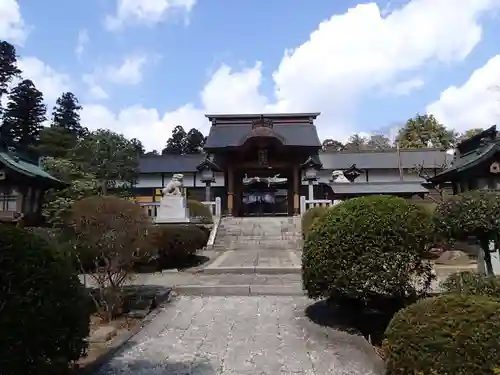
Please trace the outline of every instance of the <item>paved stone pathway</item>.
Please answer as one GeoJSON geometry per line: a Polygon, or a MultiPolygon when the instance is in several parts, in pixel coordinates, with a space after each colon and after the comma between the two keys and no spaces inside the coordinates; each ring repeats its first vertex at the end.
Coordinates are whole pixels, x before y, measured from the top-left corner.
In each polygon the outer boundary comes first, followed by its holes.
{"type": "Polygon", "coordinates": [[[181,296],[164,308],[154,320],[132,339],[130,343],[99,371],[98,375],[223,375],[380,375],[384,374],[382,364],[370,346],[363,338],[321,327],[311,322],[304,314],[304,308],[312,302],[304,297],[283,297],[270,296],[248,297],[197,297],[181,296]]]}

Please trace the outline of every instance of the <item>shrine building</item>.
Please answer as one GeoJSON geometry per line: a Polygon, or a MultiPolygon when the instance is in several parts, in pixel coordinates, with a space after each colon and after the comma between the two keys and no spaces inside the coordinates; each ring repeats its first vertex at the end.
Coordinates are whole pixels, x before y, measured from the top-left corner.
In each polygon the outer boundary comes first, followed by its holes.
{"type": "Polygon", "coordinates": [[[323,152],[315,122],[320,113],[288,113],[284,114],[239,114],[205,115],[211,126],[202,154],[143,156],[140,161],[140,176],[134,190],[138,202],[144,205],[153,204],[161,199],[160,191],[175,173],[182,173],[184,177],[183,183],[188,198],[204,201],[209,201],[217,197],[221,198],[223,214],[236,216],[261,215],[296,215],[300,213],[300,198],[340,200],[363,195],[384,194],[396,195],[408,198],[424,198],[429,192],[426,180],[413,171],[418,166],[422,166],[427,176],[436,176],[453,156],[439,149],[384,150],[323,152]]]}

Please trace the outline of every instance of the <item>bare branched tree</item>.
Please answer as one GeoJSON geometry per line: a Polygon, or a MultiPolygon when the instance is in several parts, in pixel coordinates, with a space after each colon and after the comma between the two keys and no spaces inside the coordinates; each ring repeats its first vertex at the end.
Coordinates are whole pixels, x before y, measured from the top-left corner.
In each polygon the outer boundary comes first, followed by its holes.
{"type": "MultiPolygon", "coordinates": [[[[409,171],[416,174],[420,177],[428,181],[433,177],[429,172],[429,168],[426,168],[423,163],[415,165],[416,166],[409,171]]],[[[431,195],[427,197],[435,203],[438,203],[444,200],[446,192],[445,188],[436,184],[432,184],[430,187],[438,193],[439,198],[437,199],[431,195]]],[[[445,162],[435,169],[437,173],[443,171],[450,166],[445,162]]]]}

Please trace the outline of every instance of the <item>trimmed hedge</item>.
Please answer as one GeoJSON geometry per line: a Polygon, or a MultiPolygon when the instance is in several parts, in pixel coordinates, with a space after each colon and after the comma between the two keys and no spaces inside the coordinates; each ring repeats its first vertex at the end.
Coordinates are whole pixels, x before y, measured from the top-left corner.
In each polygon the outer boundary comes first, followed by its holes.
{"type": "Polygon", "coordinates": [[[492,276],[488,277],[475,273],[465,271],[453,274],[449,276],[443,281],[441,285],[445,292],[453,294],[484,296],[496,298],[500,298],[500,277],[494,277],[492,276]]]}
{"type": "Polygon", "coordinates": [[[424,291],[433,278],[430,264],[421,261],[431,237],[430,217],[425,211],[402,198],[387,196],[367,196],[348,200],[328,211],[312,228],[305,241],[302,259],[302,273],[303,285],[310,298],[317,298],[339,296],[365,301],[374,295],[390,297],[395,296],[402,297],[414,295],[424,291]],[[422,281],[423,287],[418,290],[414,287],[415,277],[422,281]]]}
{"type": "Polygon", "coordinates": [[[78,359],[85,353],[87,346],[86,338],[89,333],[89,323],[91,308],[89,298],[78,278],[69,265],[66,258],[38,235],[10,226],[0,225],[0,246],[1,250],[0,263],[0,374],[22,374],[31,375],[64,373],[68,368],[70,362],[78,359]]]}
{"type": "Polygon", "coordinates": [[[213,223],[212,213],[209,207],[198,201],[189,199],[187,202],[190,217],[199,219],[201,223],[205,224],[209,224],[213,223]]]}
{"type": "Polygon", "coordinates": [[[445,295],[420,301],[398,312],[391,321],[386,331],[383,347],[386,360],[388,375],[430,374],[443,375],[494,375],[500,368],[500,300],[486,297],[479,297],[452,295],[445,295]]]}
{"type": "Polygon", "coordinates": [[[192,224],[181,225],[183,224],[175,224],[173,225],[160,225],[155,227],[151,230],[152,240],[154,245],[158,251],[158,263],[161,268],[170,268],[182,265],[193,255],[200,249],[206,246],[208,238],[207,232],[192,224]]]}
{"type": "Polygon", "coordinates": [[[302,230],[303,238],[306,238],[313,224],[318,220],[325,216],[328,211],[329,207],[325,206],[317,206],[312,208],[311,208],[305,212],[302,218],[302,230]]]}

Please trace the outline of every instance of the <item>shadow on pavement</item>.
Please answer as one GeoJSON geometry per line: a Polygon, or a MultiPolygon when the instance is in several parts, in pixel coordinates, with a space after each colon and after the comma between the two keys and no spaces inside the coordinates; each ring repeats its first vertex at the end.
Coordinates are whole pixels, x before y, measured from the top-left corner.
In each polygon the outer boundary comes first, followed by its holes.
{"type": "Polygon", "coordinates": [[[306,316],[313,322],[319,325],[328,327],[351,334],[362,335],[361,329],[357,326],[355,317],[353,316],[352,312],[340,308],[327,302],[325,299],[314,303],[308,306],[305,311],[306,316]]]}
{"type": "Polygon", "coordinates": [[[163,353],[160,348],[157,354],[159,359],[149,359],[141,358],[141,352],[135,348],[133,356],[126,353],[138,345],[134,339],[126,343],[110,356],[103,360],[100,365],[86,371],[77,372],[75,375],[154,375],[191,374],[218,375],[218,369],[211,363],[209,359],[199,359],[192,362],[188,360],[184,361],[170,361],[166,358],[169,353],[163,353]]]}

